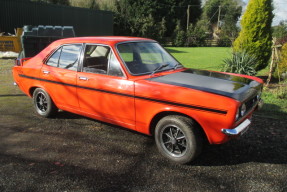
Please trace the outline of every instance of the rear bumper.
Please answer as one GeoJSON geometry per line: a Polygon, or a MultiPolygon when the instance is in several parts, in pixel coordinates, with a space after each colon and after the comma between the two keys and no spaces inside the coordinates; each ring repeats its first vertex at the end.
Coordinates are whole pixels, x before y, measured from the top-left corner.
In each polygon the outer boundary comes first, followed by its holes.
{"type": "Polygon", "coordinates": [[[231,136],[235,136],[239,135],[243,133],[248,129],[250,124],[251,124],[251,121],[248,119],[247,119],[244,121],[236,127],[232,129],[223,129],[220,131],[226,135],[231,136]]]}

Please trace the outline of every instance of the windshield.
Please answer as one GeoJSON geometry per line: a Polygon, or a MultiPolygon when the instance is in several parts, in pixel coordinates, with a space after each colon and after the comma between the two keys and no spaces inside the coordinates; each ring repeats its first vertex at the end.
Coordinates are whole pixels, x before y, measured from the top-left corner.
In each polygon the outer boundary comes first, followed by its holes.
{"type": "Polygon", "coordinates": [[[130,42],[126,43],[122,43],[117,45],[118,52],[125,63],[127,67],[131,74],[135,75],[146,74],[152,74],[155,72],[172,69],[176,68],[179,64],[171,55],[156,42],[130,42]]]}

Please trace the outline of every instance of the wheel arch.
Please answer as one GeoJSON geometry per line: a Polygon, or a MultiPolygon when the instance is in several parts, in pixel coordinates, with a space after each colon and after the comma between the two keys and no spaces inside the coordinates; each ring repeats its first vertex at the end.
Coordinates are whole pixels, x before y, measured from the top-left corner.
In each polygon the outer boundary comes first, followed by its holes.
{"type": "Polygon", "coordinates": [[[38,88],[40,88],[42,87],[34,86],[30,88],[29,91],[29,96],[32,97],[33,97],[33,95],[34,91],[38,88]]]}
{"type": "Polygon", "coordinates": [[[195,119],[190,116],[186,115],[186,114],[173,111],[164,111],[155,115],[152,119],[150,123],[149,130],[150,133],[153,137],[154,135],[155,128],[158,122],[163,118],[167,116],[174,115],[176,115],[186,117],[193,120],[198,126],[199,128],[199,130],[204,141],[208,142],[208,138],[204,130],[200,124],[195,119]]]}
{"type": "Polygon", "coordinates": [[[54,100],[53,95],[51,95],[49,91],[42,86],[36,85],[34,86],[33,86],[29,88],[29,92],[28,92],[30,97],[33,97],[33,94],[36,89],[39,88],[43,89],[44,91],[48,93],[52,100],[53,102],[54,100]]]}

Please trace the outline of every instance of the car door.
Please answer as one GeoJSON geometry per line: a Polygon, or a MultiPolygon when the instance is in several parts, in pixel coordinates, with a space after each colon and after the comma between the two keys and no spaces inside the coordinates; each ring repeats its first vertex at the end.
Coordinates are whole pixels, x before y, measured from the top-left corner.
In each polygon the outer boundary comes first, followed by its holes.
{"type": "Polygon", "coordinates": [[[68,45],[64,45],[57,49],[47,60],[43,66],[41,70],[41,74],[44,84],[45,88],[52,97],[55,103],[58,107],[66,109],[69,108],[77,108],[79,107],[77,95],[76,91],[77,91],[76,87],[77,79],[77,71],[79,63],[79,59],[82,48],[82,44],[70,44],[68,45]]]}
{"type": "Polygon", "coordinates": [[[81,72],[78,73],[77,84],[78,85],[77,92],[81,110],[94,116],[95,117],[104,121],[134,129],[135,121],[134,94],[134,82],[126,79],[119,63],[112,50],[109,46],[89,44],[85,46],[84,56],[82,64],[81,72]]]}

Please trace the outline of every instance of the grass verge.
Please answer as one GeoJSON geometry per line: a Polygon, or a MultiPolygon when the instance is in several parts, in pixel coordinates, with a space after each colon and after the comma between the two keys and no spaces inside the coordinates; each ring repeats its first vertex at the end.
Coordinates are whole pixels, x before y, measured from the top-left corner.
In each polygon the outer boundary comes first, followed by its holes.
{"type": "Polygon", "coordinates": [[[231,56],[231,48],[227,47],[168,47],[167,50],[168,51],[181,63],[186,67],[190,68],[203,69],[214,70],[219,71],[221,70],[221,66],[223,63],[223,59],[224,59],[231,56]]]}

